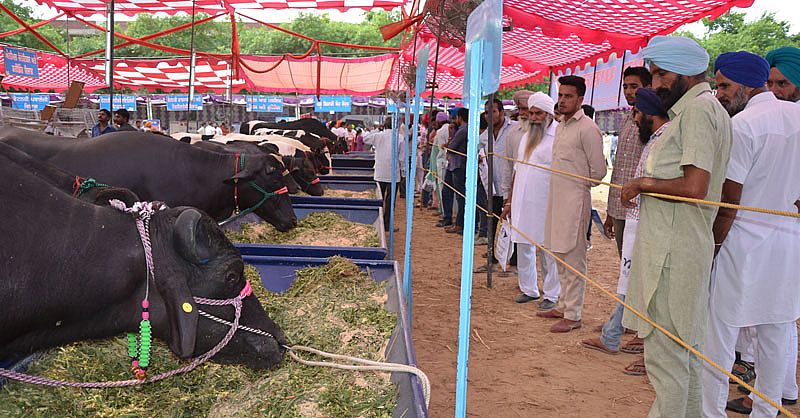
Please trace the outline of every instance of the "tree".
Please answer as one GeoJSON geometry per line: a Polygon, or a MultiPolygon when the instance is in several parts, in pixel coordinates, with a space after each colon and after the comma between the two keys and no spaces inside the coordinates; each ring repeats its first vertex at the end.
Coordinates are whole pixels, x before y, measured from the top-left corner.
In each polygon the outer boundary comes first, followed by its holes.
{"type": "MultiPolygon", "coordinates": [[[[50,50],[52,49],[30,32],[28,31],[19,34],[10,36],[2,39],[2,42],[40,50],[50,50]]],[[[57,29],[50,25],[45,25],[35,30],[42,35],[62,50],[65,50],[65,38],[63,30],[57,29]]],[[[15,4],[12,0],[2,0],[3,5],[28,24],[32,24],[37,21],[33,17],[33,9],[27,6],[15,4]]],[[[12,31],[23,27],[3,12],[0,16],[0,32],[12,31]]]]}
{"type": "Polygon", "coordinates": [[[538,91],[547,94],[549,93],[549,77],[545,77],[541,82],[534,83],[530,83],[523,85],[517,86],[510,88],[501,89],[495,96],[501,100],[512,99],[515,91],[522,90],[528,90],[536,92],[538,91]]]}
{"type": "Polygon", "coordinates": [[[693,38],[708,51],[712,65],[708,72],[713,71],[713,64],[717,57],[724,52],[745,50],[763,56],[768,52],[782,46],[800,46],[800,34],[790,35],[790,26],[788,22],[776,19],[774,13],[764,13],[759,20],[747,24],[744,19],[744,13],[729,12],[712,21],[702,19],[706,29],[705,33],[700,39],[688,32],[680,32],[675,34],[693,38]]]}

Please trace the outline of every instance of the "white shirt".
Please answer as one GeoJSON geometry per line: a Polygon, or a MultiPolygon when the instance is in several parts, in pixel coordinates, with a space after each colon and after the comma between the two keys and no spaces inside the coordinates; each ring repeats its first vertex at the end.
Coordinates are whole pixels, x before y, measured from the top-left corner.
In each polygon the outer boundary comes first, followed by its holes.
{"type": "Polygon", "coordinates": [[[449,140],[449,124],[445,123],[436,131],[435,138],[435,146],[439,147],[439,152],[437,155],[436,163],[437,167],[437,173],[440,177],[440,181],[443,181],[447,165],[447,151],[445,148],[449,140]]]}
{"type": "MultiPolygon", "coordinates": [[[[374,181],[382,182],[392,182],[392,141],[393,129],[386,129],[382,131],[376,131],[364,136],[364,143],[372,145],[375,150],[374,181]]],[[[396,146],[399,151],[397,157],[398,166],[404,166],[403,161],[403,154],[401,149],[403,141],[402,137],[398,135],[396,146]]],[[[400,182],[401,173],[399,169],[395,181],[400,182]]]]}
{"type": "MultiPolygon", "coordinates": [[[[546,222],[550,185],[551,172],[522,163],[515,163],[513,169],[515,174],[513,188],[511,207],[511,224],[527,236],[541,244],[544,242],[545,220],[546,222]]],[[[526,160],[525,157],[525,150],[528,140],[528,134],[523,135],[516,154],[520,160],[547,167],[551,167],[553,154],[553,145],[558,122],[553,121],[546,131],[541,141],[526,160]]],[[[512,230],[512,240],[519,243],[532,244],[516,230],[512,230]]]]}
{"type": "MultiPolygon", "coordinates": [[[[516,122],[512,121],[506,116],[504,122],[494,140],[492,153],[497,154],[493,156],[493,170],[492,174],[493,192],[493,196],[500,196],[507,198],[510,187],[510,182],[508,179],[512,174],[514,163],[500,156],[508,157],[510,153],[507,150],[507,138],[516,126],[516,122]]],[[[488,155],[488,128],[479,138],[480,144],[480,148],[486,149],[488,155]]]]}
{"type": "MultiPolygon", "coordinates": [[[[800,219],[740,210],[716,258],[711,284],[711,309],[715,309],[722,321],[730,326],[739,327],[795,321],[800,315],[800,219]]],[[[794,203],[800,196],[800,105],[779,100],[770,92],[763,92],[751,98],[744,110],[733,117],[733,142],[726,177],[730,180],[742,184],[741,205],[797,212],[794,203]]]]}

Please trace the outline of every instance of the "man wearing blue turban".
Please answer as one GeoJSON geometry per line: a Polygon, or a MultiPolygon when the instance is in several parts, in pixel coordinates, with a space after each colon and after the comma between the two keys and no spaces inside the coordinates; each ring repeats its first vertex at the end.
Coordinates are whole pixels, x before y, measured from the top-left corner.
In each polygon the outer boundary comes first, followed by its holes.
{"type": "MultiPolygon", "coordinates": [[[[705,76],[709,59],[706,51],[690,38],[657,36],[641,52],[653,76],[653,87],[662,99],[671,123],[649,155],[642,175],[624,185],[620,199],[627,203],[640,194],[649,192],[716,201],[720,200],[732,138],[730,117],[712,93],[705,76]]],[[[704,339],[707,312],[709,281],[714,250],[712,227],[717,210],[714,206],[693,205],[642,195],[640,201],[639,222],[626,301],[640,312],[645,313],[655,322],[698,350],[704,339]]],[[[644,339],[646,370],[656,393],[649,417],[702,417],[701,360],[646,322],[626,310],[623,316],[623,325],[636,331],[644,339]]]]}
{"type": "MultiPolygon", "coordinates": [[[[747,328],[755,329],[756,375],[755,389],[776,403],[796,401],[797,328],[794,321],[800,316],[800,304],[797,299],[800,289],[797,272],[800,267],[797,256],[800,251],[800,226],[794,219],[765,214],[721,208],[713,225],[717,254],[711,277],[708,326],[704,354],[728,371],[733,366],[735,346],[740,335],[747,328]]],[[[800,183],[787,180],[800,178],[800,106],[778,99],[765,86],[770,75],[770,67],[766,60],[750,52],[731,52],[720,55],[715,64],[717,97],[733,117],[733,143],[722,195],[724,202],[785,211],[796,211],[794,204],[800,194],[800,183]]],[[[706,364],[703,374],[703,417],[708,418],[724,418],[729,388],[727,376],[706,364]]],[[[760,417],[775,417],[778,410],[759,397],[754,397],[752,403],[742,397],[727,403],[728,409],[760,417]]]]}
{"type": "Polygon", "coordinates": [[[800,102],[800,48],[787,46],[771,51],[765,56],[771,68],[768,82],[768,88],[774,93],[778,99],[795,102],[800,102]]]}

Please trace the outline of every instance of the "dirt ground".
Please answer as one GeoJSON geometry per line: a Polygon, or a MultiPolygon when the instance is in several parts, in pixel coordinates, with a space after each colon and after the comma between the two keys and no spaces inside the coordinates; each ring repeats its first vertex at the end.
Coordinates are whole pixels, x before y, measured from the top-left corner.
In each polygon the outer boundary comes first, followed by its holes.
{"type": "MultiPolygon", "coordinates": [[[[548,331],[554,320],[535,317],[537,306],[533,303],[517,304],[512,301],[518,293],[516,273],[506,278],[493,274],[493,287],[488,289],[485,274],[473,274],[470,352],[468,374],[467,416],[476,417],[645,417],[655,394],[645,377],[634,377],[623,374],[622,369],[637,357],[629,354],[609,355],[580,347],[580,340],[598,335],[592,329],[605,322],[614,306],[613,300],[592,286],[587,286],[582,328],[566,334],[553,334],[548,331]]],[[[417,208],[414,212],[413,249],[413,335],[419,367],[427,373],[432,383],[430,417],[453,417],[455,401],[461,257],[461,236],[446,233],[435,225],[439,217],[433,211],[417,208]]],[[[593,248],[588,252],[589,277],[596,279],[609,290],[616,291],[619,262],[614,241],[603,239],[595,228],[593,232],[593,248]]],[[[396,208],[400,231],[397,235],[397,258],[402,266],[405,225],[404,201],[400,200],[396,208]]],[[[603,186],[594,189],[593,202],[604,220],[607,189],[603,186]]],[[[481,255],[487,249],[484,245],[475,247],[475,263],[486,263],[481,255]]],[[[740,397],[732,384],[731,396],[740,397]]],[[[792,407],[797,414],[800,408],[792,407]]]]}

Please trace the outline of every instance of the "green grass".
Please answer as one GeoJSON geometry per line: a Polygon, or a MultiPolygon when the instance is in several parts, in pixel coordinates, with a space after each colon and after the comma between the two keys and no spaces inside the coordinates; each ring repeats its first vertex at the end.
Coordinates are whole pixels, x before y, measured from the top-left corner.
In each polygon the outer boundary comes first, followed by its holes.
{"type": "Polygon", "coordinates": [[[240,231],[226,231],[226,235],[233,242],[271,244],[285,244],[302,245],[355,247],[378,247],[380,244],[374,226],[352,222],[333,212],[315,212],[300,221],[296,227],[286,232],[281,232],[268,223],[257,223],[243,224],[240,231]]]}
{"type": "MultiPolygon", "coordinates": [[[[395,406],[396,388],[388,379],[388,374],[362,373],[300,365],[287,357],[278,369],[267,371],[255,371],[245,367],[206,363],[191,372],[137,388],[95,389],[54,388],[11,382],[0,388],[0,417],[202,417],[390,417],[395,406]]],[[[267,312],[282,328],[292,343],[310,346],[326,351],[380,360],[396,322],[396,316],[384,310],[385,291],[382,285],[374,282],[349,260],[334,256],[327,265],[298,271],[298,281],[283,295],[273,294],[264,289],[256,271],[248,266],[246,273],[267,312]]],[[[52,350],[31,366],[29,373],[56,379],[80,381],[102,381],[131,379],[125,339],[122,335],[108,340],[76,343],[52,350]]],[[[154,341],[150,374],[157,374],[183,365],[162,342],[154,341]]]]}

